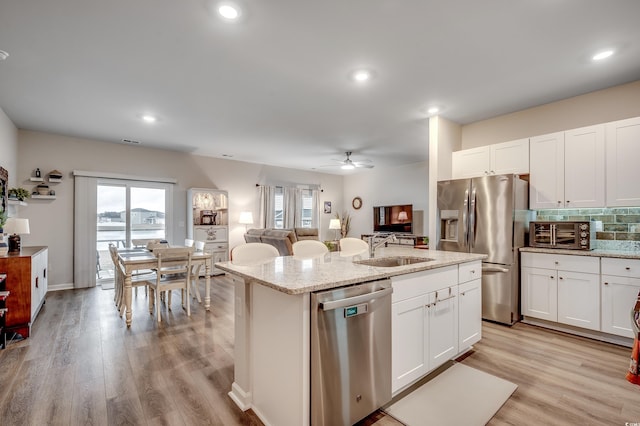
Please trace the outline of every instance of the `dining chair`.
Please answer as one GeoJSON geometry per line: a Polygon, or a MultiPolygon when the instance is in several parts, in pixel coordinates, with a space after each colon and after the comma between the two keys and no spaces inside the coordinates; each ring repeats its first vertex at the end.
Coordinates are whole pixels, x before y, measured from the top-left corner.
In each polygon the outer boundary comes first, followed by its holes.
{"type": "Polygon", "coordinates": [[[293,251],[293,255],[298,258],[309,258],[322,256],[329,252],[328,247],[322,242],[318,240],[301,240],[296,242],[292,244],[293,251]]]}
{"type": "MultiPolygon", "coordinates": [[[[205,265],[199,264],[192,266],[191,287],[191,291],[194,295],[198,302],[201,303],[201,297],[199,289],[199,285],[200,273],[201,269],[205,265]]],[[[196,241],[194,242],[195,252],[204,252],[205,245],[205,241],[196,241]]]]}
{"type": "Polygon", "coordinates": [[[146,246],[147,249],[153,252],[155,249],[162,248],[168,248],[169,246],[169,244],[167,243],[163,243],[155,241],[151,241],[153,242],[148,242],[146,246]]]}
{"type": "Polygon", "coordinates": [[[259,264],[279,256],[279,252],[277,248],[269,244],[263,243],[244,243],[233,248],[231,252],[231,261],[236,264],[245,265],[259,264]]]}
{"type": "Polygon", "coordinates": [[[181,247],[177,248],[158,248],[154,250],[154,254],[157,258],[156,275],[156,279],[146,281],[151,293],[149,299],[149,313],[153,314],[154,304],[158,323],[161,321],[160,306],[160,294],[163,292],[168,292],[167,303],[168,310],[171,310],[171,300],[170,295],[173,289],[180,289],[185,291],[182,294],[182,304],[183,310],[186,304],[187,315],[191,316],[190,303],[190,285],[193,248],[181,247]]]}
{"type": "Polygon", "coordinates": [[[357,255],[368,251],[369,247],[367,242],[361,239],[357,238],[350,237],[346,237],[339,240],[340,254],[342,256],[348,256],[357,255]]]}
{"type": "MultiPolygon", "coordinates": [[[[124,278],[126,273],[118,259],[118,252],[117,248],[113,243],[109,243],[109,250],[114,269],[114,298],[118,311],[122,314],[124,287],[124,278]]],[[[131,285],[135,290],[137,296],[137,288],[143,286],[145,287],[145,296],[147,293],[147,280],[151,278],[152,271],[148,271],[150,272],[140,276],[132,275],[131,281],[131,285]]]]}

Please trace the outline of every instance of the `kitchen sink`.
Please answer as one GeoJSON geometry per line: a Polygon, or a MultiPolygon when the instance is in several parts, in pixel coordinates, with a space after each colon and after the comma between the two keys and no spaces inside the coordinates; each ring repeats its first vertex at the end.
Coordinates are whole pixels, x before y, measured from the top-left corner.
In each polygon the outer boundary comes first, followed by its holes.
{"type": "Polygon", "coordinates": [[[391,257],[373,258],[355,261],[353,263],[371,266],[380,267],[394,267],[414,264],[427,262],[435,260],[431,258],[416,257],[406,256],[395,256],[391,257]]]}

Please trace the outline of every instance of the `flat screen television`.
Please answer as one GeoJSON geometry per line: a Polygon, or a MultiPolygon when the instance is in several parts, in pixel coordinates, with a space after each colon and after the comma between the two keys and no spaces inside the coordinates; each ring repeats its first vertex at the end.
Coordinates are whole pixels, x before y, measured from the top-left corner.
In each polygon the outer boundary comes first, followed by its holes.
{"type": "Polygon", "coordinates": [[[374,232],[386,232],[409,233],[413,233],[413,211],[412,204],[407,204],[403,205],[378,206],[373,207],[373,228],[374,232]]]}

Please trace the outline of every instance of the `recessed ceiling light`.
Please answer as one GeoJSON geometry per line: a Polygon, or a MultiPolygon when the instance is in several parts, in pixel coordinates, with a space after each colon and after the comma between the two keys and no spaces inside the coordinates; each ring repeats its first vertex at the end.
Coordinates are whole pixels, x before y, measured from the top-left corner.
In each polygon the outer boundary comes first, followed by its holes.
{"type": "Polygon", "coordinates": [[[9,57],[9,53],[5,51],[1,50],[0,51],[0,60],[5,60],[9,57]]]}
{"type": "Polygon", "coordinates": [[[365,83],[369,81],[373,78],[373,73],[371,70],[363,69],[359,69],[354,71],[351,73],[351,79],[356,82],[359,83],[365,83]]]}
{"type": "Polygon", "coordinates": [[[592,60],[597,61],[599,61],[607,58],[613,55],[615,51],[611,50],[605,50],[595,54],[592,58],[592,60]]]}
{"type": "Polygon", "coordinates": [[[430,107],[427,111],[428,114],[435,114],[439,112],[439,108],[437,107],[430,107]]]}
{"type": "Polygon", "coordinates": [[[240,16],[241,12],[240,8],[236,5],[231,3],[224,2],[219,4],[217,10],[220,16],[227,20],[233,21],[237,20],[240,16]]]}
{"type": "Polygon", "coordinates": [[[157,118],[154,116],[146,114],[142,116],[142,120],[148,123],[153,123],[157,121],[157,118]]]}

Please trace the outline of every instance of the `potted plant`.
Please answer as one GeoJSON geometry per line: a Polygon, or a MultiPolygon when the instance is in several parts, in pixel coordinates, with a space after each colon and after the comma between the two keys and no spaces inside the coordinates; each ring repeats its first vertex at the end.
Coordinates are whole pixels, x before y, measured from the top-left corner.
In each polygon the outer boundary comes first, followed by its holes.
{"type": "Polygon", "coordinates": [[[27,189],[19,187],[20,188],[10,188],[8,192],[8,197],[11,199],[16,199],[20,201],[24,201],[25,199],[30,197],[30,193],[27,189]]]}

